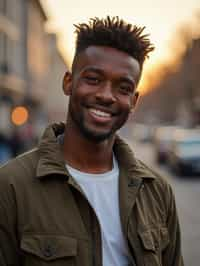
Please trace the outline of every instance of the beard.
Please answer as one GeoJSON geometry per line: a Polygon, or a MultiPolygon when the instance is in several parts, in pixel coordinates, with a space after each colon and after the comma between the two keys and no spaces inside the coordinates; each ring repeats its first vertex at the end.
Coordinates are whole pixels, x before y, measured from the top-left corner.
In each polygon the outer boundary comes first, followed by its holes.
{"type": "Polygon", "coordinates": [[[95,142],[100,142],[104,141],[114,135],[115,132],[114,132],[111,130],[107,132],[101,132],[101,133],[94,130],[89,129],[91,128],[86,127],[84,123],[83,122],[79,124],[79,128],[80,128],[82,134],[89,140],[95,142]]]}
{"type": "Polygon", "coordinates": [[[109,131],[105,132],[100,132],[96,130],[92,129],[88,126],[85,123],[83,112],[82,114],[79,114],[79,117],[75,115],[76,114],[72,111],[69,111],[70,116],[73,122],[79,130],[84,137],[89,140],[95,142],[100,142],[104,141],[114,135],[115,131],[115,130],[111,128],[109,131]]]}

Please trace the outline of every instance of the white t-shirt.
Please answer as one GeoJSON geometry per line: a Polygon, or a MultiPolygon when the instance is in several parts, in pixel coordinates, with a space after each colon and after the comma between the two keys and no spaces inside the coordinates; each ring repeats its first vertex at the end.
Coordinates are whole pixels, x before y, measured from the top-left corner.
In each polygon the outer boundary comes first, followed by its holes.
{"type": "Polygon", "coordinates": [[[112,170],[102,174],[91,174],[79,171],[67,165],[66,166],[69,172],[80,186],[85,194],[88,200],[95,212],[99,221],[101,229],[102,246],[103,258],[103,266],[128,266],[130,262],[128,256],[128,249],[122,232],[119,209],[119,170],[117,162],[115,158],[113,158],[113,165],[114,165],[112,170]]]}

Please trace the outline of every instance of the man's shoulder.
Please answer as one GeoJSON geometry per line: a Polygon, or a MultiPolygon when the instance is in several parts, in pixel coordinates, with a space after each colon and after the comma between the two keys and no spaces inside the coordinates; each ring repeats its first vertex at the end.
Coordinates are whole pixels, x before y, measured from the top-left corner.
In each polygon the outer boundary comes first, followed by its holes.
{"type": "Polygon", "coordinates": [[[34,176],[36,173],[37,166],[39,158],[38,149],[39,148],[35,148],[31,150],[20,155],[13,159],[12,159],[0,167],[0,184],[5,181],[9,183],[15,180],[24,179],[29,177],[27,176],[34,176]]]}

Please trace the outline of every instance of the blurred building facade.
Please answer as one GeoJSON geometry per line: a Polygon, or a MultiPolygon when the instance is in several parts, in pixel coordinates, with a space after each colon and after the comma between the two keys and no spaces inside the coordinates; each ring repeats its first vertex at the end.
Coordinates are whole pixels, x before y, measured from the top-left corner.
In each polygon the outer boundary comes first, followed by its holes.
{"type": "MultiPolygon", "coordinates": [[[[25,23],[23,14],[24,12],[24,8],[20,0],[10,1],[12,0],[1,0],[0,3],[0,85],[0,89],[1,110],[2,108],[2,104],[6,103],[4,109],[10,105],[21,100],[24,96],[26,85],[26,74],[25,55],[26,57],[25,48],[25,32],[24,28],[25,23]]],[[[2,119],[5,120],[2,126],[2,122],[0,127],[6,127],[8,125],[4,124],[10,120],[4,117],[3,115],[2,119]]]]}
{"type": "Polygon", "coordinates": [[[64,95],[62,88],[62,82],[64,74],[67,70],[67,66],[65,61],[62,55],[58,50],[57,48],[57,44],[56,35],[54,34],[50,34],[48,35],[49,41],[49,66],[47,81],[48,81],[48,85],[47,94],[45,98],[45,104],[49,117],[49,122],[53,122],[66,119],[66,114],[68,103],[68,99],[64,95]]]}
{"type": "MultiPolygon", "coordinates": [[[[186,51],[183,57],[182,64],[180,70],[180,78],[183,82],[184,86],[184,98],[182,104],[188,111],[190,120],[189,122],[193,125],[200,125],[200,76],[199,72],[200,66],[200,38],[198,39],[194,39],[191,44],[186,51]]],[[[180,117],[180,113],[179,111],[179,115],[180,117]]]]}
{"type": "Polygon", "coordinates": [[[0,162],[5,161],[7,157],[14,156],[22,151],[27,149],[35,144],[37,137],[40,135],[46,124],[56,119],[63,120],[67,102],[65,103],[62,94],[61,96],[62,82],[62,77],[68,66],[59,51],[56,44],[56,36],[45,32],[45,24],[47,20],[47,16],[39,0],[0,0],[0,162]],[[12,113],[16,106],[22,106],[27,110],[28,116],[26,122],[17,124],[12,119],[12,113]],[[58,89],[60,92],[57,96],[58,89]]]}
{"type": "Polygon", "coordinates": [[[165,73],[162,78],[147,94],[143,96],[135,115],[138,122],[151,123],[159,124],[157,123],[177,124],[190,127],[200,126],[200,77],[199,73],[200,65],[200,38],[191,41],[185,52],[182,56],[178,65],[168,65],[161,71],[165,73]]]}

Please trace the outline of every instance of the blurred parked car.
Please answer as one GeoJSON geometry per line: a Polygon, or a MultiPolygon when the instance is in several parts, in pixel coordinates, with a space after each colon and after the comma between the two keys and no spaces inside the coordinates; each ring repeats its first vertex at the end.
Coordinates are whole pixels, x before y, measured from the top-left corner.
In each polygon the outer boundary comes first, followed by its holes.
{"type": "Polygon", "coordinates": [[[146,143],[151,142],[153,141],[153,137],[155,133],[155,126],[151,125],[147,125],[140,123],[134,123],[131,128],[131,137],[133,137],[133,139],[138,141],[139,142],[146,143]]]}
{"type": "Polygon", "coordinates": [[[175,134],[174,139],[172,143],[171,150],[169,154],[169,164],[171,168],[176,174],[184,176],[199,175],[200,175],[200,132],[196,132],[190,131],[188,130],[187,132],[183,132],[183,134],[175,134]]]}
{"type": "Polygon", "coordinates": [[[174,132],[177,128],[176,126],[161,126],[163,127],[158,127],[156,131],[155,132],[154,141],[155,159],[157,163],[162,164],[167,163],[170,150],[171,150],[172,140],[174,132]]]}

